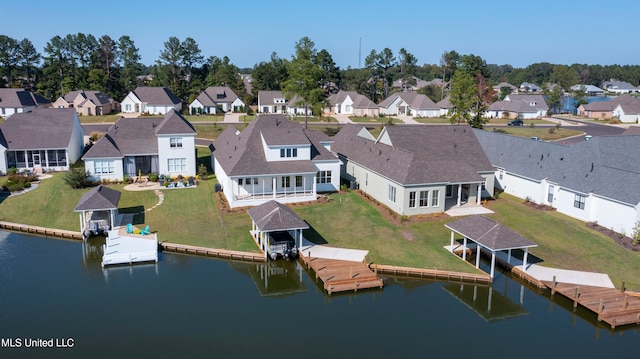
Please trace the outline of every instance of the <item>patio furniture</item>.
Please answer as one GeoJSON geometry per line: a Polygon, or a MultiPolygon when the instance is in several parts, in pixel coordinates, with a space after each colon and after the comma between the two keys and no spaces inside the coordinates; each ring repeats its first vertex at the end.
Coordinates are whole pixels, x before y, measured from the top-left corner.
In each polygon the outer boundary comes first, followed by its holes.
{"type": "Polygon", "coordinates": [[[127,225],[127,230],[126,228],[127,233],[131,234],[134,233],[134,228],[132,224],[130,223],[128,224],[127,225]]]}
{"type": "Polygon", "coordinates": [[[143,235],[148,235],[150,233],[149,230],[150,226],[148,224],[144,229],[140,230],[140,234],[143,235]]]}

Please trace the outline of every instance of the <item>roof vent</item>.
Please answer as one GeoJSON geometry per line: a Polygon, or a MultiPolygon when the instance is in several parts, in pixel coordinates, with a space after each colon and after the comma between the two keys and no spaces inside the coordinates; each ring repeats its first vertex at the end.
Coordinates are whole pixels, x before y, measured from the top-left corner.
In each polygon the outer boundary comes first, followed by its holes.
{"type": "Polygon", "coordinates": [[[594,168],[594,164],[592,161],[591,168],[591,172],[593,172],[594,168]]]}
{"type": "Polygon", "coordinates": [[[382,152],[380,148],[379,150],[379,155],[381,155],[381,151],[382,152]]]}

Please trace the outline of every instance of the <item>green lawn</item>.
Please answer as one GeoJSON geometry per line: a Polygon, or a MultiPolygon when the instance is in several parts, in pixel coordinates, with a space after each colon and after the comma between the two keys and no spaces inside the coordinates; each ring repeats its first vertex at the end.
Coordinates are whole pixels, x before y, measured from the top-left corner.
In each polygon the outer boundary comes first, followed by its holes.
{"type": "Polygon", "coordinates": [[[420,123],[427,124],[450,124],[450,118],[444,117],[426,118],[425,116],[424,118],[414,117],[414,120],[420,123]]]}
{"type": "MultiPolygon", "coordinates": [[[[397,224],[390,222],[380,210],[366,202],[354,192],[342,192],[331,195],[332,200],[328,202],[292,206],[293,210],[309,223],[311,229],[305,235],[310,239],[334,246],[370,250],[368,261],[384,264],[475,273],[476,269],[451,255],[442,247],[450,242],[450,232],[443,226],[456,218],[422,220],[397,224]]],[[[608,273],[617,287],[624,279],[629,290],[640,290],[640,253],[626,250],[607,237],[586,227],[584,223],[554,212],[536,210],[523,204],[521,200],[503,194],[499,200],[491,201],[486,205],[496,212],[491,217],[538,244],[530,253],[543,261],[542,265],[561,268],[608,273]]],[[[157,204],[158,198],[153,191],[123,191],[124,185],[112,185],[114,189],[121,190],[120,211],[139,214],[133,219],[136,226],[149,225],[152,231],[158,231],[159,240],[217,248],[258,252],[249,234],[251,220],[243,210],[230,214],[220,212],[213,188],[216,179],[201,181],[196,188],[170,189],[164,190],[164,203],[150,212],[144,211],[157,204]]],[[[85,190],[72,190],[64,184],[62,172],[49,179],[43,180],[38,188],[30,192],[4,200],[0,205],[0,220],[70,230],[79,230],[78,215],[72,211],[85,190]]],[[[210,159],[207,149],[198,149],[200,163],[208,163],[210,159]]]]}
{"type": "Polygon", "coordinates": [[[352,122],[357,123],[377,123],[386,124],[390,121],[395,124],[399,124],[403,123],[400,119],[391,117],[382,117],[374,116],[376,117],[360,116],[350,116],[349,118],[352,122]]]}
{"type": "Polygon", "coordinates": [[[484,129],[488,131],[493,131],[514,136],[527,138],[532,137],[538,137],[544,141],[552,141],[577,135],[582,135],[583,131],[562,128],[556,129],[555,127],[551,128],[539,128],[526,126],[508,127],[504,126],[496,127],[492,127],[489,125],[485,125],[484,129]],[[553,129],[553,133],[549,132],[553,129]]]}
{"type": "Polygon", "coordinates": [[[183,113],[183,117],[192,123],[205,122],[223,122],[224,120],[224,114],[216,115],[184,115],[183,113]]]}
{"type": "Polygon", "coordinates": [[[121,116],[118,112],[118,114],[114,114],[97,116],[79,116],[79,119],[81,123],[86,124],[109,123],[114,123],[118,120],[119,120],[121,116]]]}

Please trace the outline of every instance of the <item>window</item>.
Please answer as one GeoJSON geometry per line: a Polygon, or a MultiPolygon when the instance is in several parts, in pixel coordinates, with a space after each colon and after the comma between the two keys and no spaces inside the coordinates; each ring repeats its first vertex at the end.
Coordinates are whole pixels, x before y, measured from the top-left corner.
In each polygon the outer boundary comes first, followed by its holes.
{"type": "Polygon", "coordinates": [[[429,191],[420,191],[420,204],[419,202],[420,207],[428,207],[429,203],[429,191]]]}
{"type": "Polygon", "coordinates": [[[548,192],[548,200],[547,198],[548,203],[553,203],[554,193],[554,187],[553,185],[549,185],[548,192]]]}
{"type": "Polygon", "coordinates": [[[168,160],[168,168],[169,172],[181,172],[186,171],[186,158],[171,158],[169,159],[168,160]]]}
{"type": "Polygon", "coordinates": [[[125,104],[125,112],[131,112],[131,104],[125,104]]]}
{"type": "Polygon", "coordinates": [[[239,178],[238,181],[238,183],[241,187],[243,184],[243,178],[239,178]]]}
{"type": "Polygon", "coordinates": [[[171,138],[170,139],[170,147],[173,148],[182,148],[183,146],[182,142],[182,138],[178,137],[173,137],[171,138]]]}
{"type": "Polygon", "coordinates": [[[586,196],[580,194],[576,194],[575,197],[574,202],[574,206],[575,208],[584,209],[585,208],[586,196]]]}
{"type": "Polygon", "coordinates": [[[94,162],[94,173],[97,174],[111,174],[115,173],[115,170],[114,161],[110,160],[98,160],[94,162]]]}
{"type": "Polygon", "coordinates": [[[298,187],[302,187],[303,185],[303,177],[301,176],[295,176],[295,186],[298,187]]]}
{"type": "Polygon", "coordinates": [[[499,179],[502,180],[503,178],[504,171],[502,170],[500,170],[499,175],[499,179]]]}
{"type": "Polygon", "coordinates": [[[292,157],[295,157],[293,158],[297,157],[297,148],[293,148],[292,151],[292,157]]]}
{"type": "Polygon", "coordinates": [[[368,173],[365,173],[365,186],[368,186],[368,173]]]}
{"type": "Polygon", "coordinates": [[[280,149],[280,157],[283,158],[285,157],[285,149],[280,149]]]}
{"type": "Polygon", "coordinates": [[[290,177],[286,176],[288,177],[282,177],[281,180],[281,186],[284,188],[291,188],[290,177]]]}
{"type": "Polygon", "coordinates": [[[439,190],[433,190],[432,193],[432,207],[438,207],[439,205],[439,190]]]}
{"type": "Polygon", "coordinates": [[[388,185],[388,200],[395,203],[396,201],[396,189],[394,186],[390,185],[388,185]]]}
{"type": "Polygon", "coordinates": [[[253,184],[256,185],[258,184],[258,178],[253,178],[253,184]]]}
{"type": "Polygon", "coordinates": [[[416,208],[416,193],[417,192],[413,191],[409,193],[409,208],[416,208]]]}
{"type": "Polygon", "coordinates": [[[317,173],[316,182],[317,183],[331,183],[332,175],[332,171],[320,171],[317,173]]]}
{"type": "Polygon", "coordinates": [[[297,157],[297,148],[291,148],[283,149],[285,148],[281,149],[280,150],[280,157],[283,158],[293,158],[297,157]]]}
{"type": "Polygon", "coordinates": [[[293,151],[289,148],[287,149],[286,150],[286,157],[292,157],[291,152],[293,151]]]}

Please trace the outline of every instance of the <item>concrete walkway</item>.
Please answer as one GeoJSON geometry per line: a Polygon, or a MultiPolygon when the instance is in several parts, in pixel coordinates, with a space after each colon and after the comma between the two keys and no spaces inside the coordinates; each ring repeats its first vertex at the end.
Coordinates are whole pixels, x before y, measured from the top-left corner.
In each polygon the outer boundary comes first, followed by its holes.
{"type": "Polygon", "coordinates": [[[399,115],[395,116],[390,116],[398,118],[404,122],[402,123],[409,124],[420,124],[420,123],[413,119],[413,117],[405,115],[399,115]]]}
{"type": "Polygon", "coordinates": [[[475,215],[490,214],[494,213],[493,211],[482,206],[478,205],[473,205],[468,204],[460,206],[455,206],[444,212],[448,215],[452,217],[463,216],[475,215]]]}
{"type": "Polygon", "coordinates": [[[339,123],[343,123],[345,124],[354,122],[349,119],[349,115],[343,114],[331,114],[330,116],[335,118],[339,123]]]}
{"type": "Polygon", "coordinates": [[[228,112],[224,114],[224,123],[237,123],[241,122],[240,120],[240,116],[245,114],[241,113],[238,113],[228,112]]]}
{"type": "Polygon", "coordinates": [[[339,248],[331,247],[323,245],[318,245],[310,242],[305,238],[303,238],[302,245],[300,250],[306,257],[310,257],[310,256],[318,258],[342,260],[349,261],[364,262],[365,258],[368,253],[368,250],[362,250],[339,248]]]}

